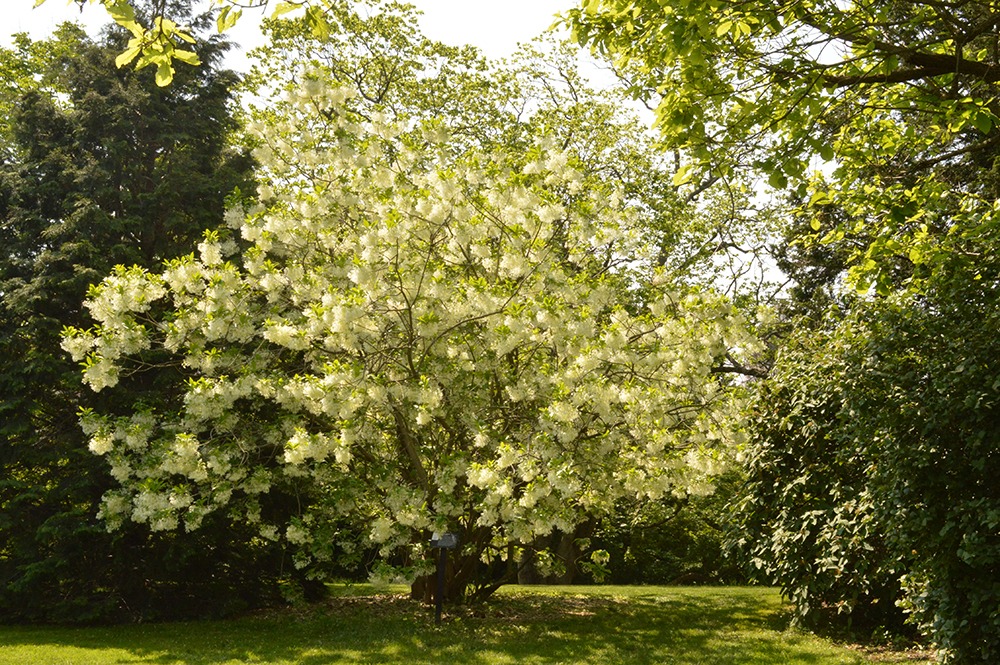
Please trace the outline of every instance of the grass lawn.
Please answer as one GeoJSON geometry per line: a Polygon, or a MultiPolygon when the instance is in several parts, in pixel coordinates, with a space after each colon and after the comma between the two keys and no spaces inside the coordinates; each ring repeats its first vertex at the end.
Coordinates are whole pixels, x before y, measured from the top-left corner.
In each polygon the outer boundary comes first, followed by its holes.
{"type": "Polygon", "coordinates": [[[482,608],[447,611],[442,626],[434,626],[433,611],[405,600],[401,588],[375,590],[365,585],[337,587],[332,601],[305,609],[266,613],[230,621],[137,625],[102,628],[0,627],[0,665],[220,664],[319,665],[346,663],[383,663],[479,665],[495,664],[614,663],[671,665],[786,664],[821,665],[877,663],[927,663],[908,654],[864,652],[788,628],[788,615],[775,589],[755,588],[584,587],[508,587],[482,608]]]}

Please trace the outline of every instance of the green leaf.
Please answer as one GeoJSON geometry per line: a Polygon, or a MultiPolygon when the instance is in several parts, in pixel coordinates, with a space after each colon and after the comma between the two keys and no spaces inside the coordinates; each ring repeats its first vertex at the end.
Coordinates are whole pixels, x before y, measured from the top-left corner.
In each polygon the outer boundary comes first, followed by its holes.
{"type": "Polygon", "coordinates": [[[989,134],[994,125],[994,121],[988,111],[981,110],[975,114],[972,119],[972,123],[978,131],[984,134],[989,134]]]}
{"type": "Polygon", "coordinates": [[[315,38],[323,40],[329,37],[330,33],[330,27],[321,8],[317,7],[309,7],[306,11],[306,22],[315,38]]]}
{"type": "Polygon", "coordinates": [[[158,63],[159,59],[159,55],[152,55],[148,52],[140,51],[140,55],[135,65],[136,70],[140,70],[148,66],[153,65],[158,63]]]}
{"type": "Polygon", "coordinates": [[[168,86],[172,81],[174,74],[174,68],[170,65],[169,61],[161,60],[157,63],[157,69],[155,77],[155,81],[158,86],[163,87],[168,86]]]}
{"type": "Polygon", "coordinates": [[[845,234],[844,230],[839,228],[832,229],[821,238],[820,242],[824,244],[828,244],[838,242],[844,238],[845,234]]]}
{"type": "Polygon", "coordinates": [[[219,34],[233,27],[242,16],[242,10],[235,10],[234,12],[231,6],[226,6],[221,11],[217,19],[217,27],[219,34]]]}
{"type": "Polygon", "coordinates": [[[105,8],[108,13],[117,24],[123,21],[135,21],[136,19],[133,7],[127,2],[123,0],[117,0],[114,2],[105,3],[105,8]]]}
{"type": "Polygon", "coordinates": [[[106,10],[114,22],[128,30],[135,38],[141,38],[145,36],[145,30],[136,20],[134,9],[129,3],[124,0],[117,0],[114,2],[105,4],[106,10]]]}
{"type": "Polygon", "coordinates": [[[721,37],[729,32],[733,24],[731,20],[726,20],[719,24],[718,28],[716,30],[716,36],[721,37]]]}
{"type": "Polygon", "coordinates": [[[678,187],[690,182],[693,172],[691,165],[682,165],[672,177],[672,182],[673,186],[678,187]]]}
{"type": "Polygon", "coordinates": [[[174,58],[192,66],[197,66],[201,64],[201,62],[196,53],[184,50],[176,50],[172,53],[174,58]]]}
{"type": "Polygon", "coordinates": [[[783,189],[787,187],[788,181],[784,173],[780,170],[775,170],[769,174],[768,182],[771,187],[775,189],[783,189]]]}
{"type": "Polygon", "coordinates": [[[192,44],[196,43],[197,40],[191,35],[188,33],[174,29],[170,34],[177,37],[186,42],[192,44]]]}
{"type": "Polygon", "coordinates": [[[825,205],[832,202],[832,198],[829,191],[814,191],[810,197],[809,202],[809,206],[818,205],[825,205]]]}
{"type": "Polygon", "coordinates": [[[300,8],[301,5],[291,2],[279,2],[276,6],[272,14],[272,18],[276,18],[300,8]]]}
{"type": "Polygon", "coordinates": [[[139,42],[138,38],[129,41],[129,47],[123,52],[118,55],[115,60],[116,67],[121,68],[134,60],[141,53],[141,45],[135,43],[139,42]]]}

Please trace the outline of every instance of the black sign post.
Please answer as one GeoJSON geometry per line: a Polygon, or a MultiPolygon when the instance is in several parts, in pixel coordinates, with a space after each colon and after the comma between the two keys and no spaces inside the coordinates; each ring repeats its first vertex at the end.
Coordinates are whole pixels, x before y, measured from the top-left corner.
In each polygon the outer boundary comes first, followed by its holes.
{"type": "Polygon", "coordinates": [[[436,603],[436,616],[435,621],[436,625],[440,625],[442,613],[445,576],[445,572],[447,561],[447,551],[456,547],[458,543],[458,538],[456,534],[452,533],[443,533],[445,534],[433,533],[430,545],[439,549],[437,576],[436,603]]]}

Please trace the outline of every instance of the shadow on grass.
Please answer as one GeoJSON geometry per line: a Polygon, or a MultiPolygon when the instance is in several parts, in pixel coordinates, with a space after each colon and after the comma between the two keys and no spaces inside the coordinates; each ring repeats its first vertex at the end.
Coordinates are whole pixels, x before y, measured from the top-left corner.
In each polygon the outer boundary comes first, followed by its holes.
{"type": "Polygon", "coordinates": [[[785,630],[788,621],[776,592],[768,589],[693,589],[601,587],[578,589],[511,589],[478,608],[458,608],[448,614],[442,627],[435,626],[431,611],[401,596],[341,597],[309,610],[263,614],[234,621],[152,625],[96,629],[0,628],[0,663],[47,662],[94,665],[134,663],[214,665],[225,663],[253,663],[323,665],[330,663],[465,663],[476,665],[515,663],[755,664],[796,663],[804,664],[865,663],[864,658],[807,635],[785,630]]]}

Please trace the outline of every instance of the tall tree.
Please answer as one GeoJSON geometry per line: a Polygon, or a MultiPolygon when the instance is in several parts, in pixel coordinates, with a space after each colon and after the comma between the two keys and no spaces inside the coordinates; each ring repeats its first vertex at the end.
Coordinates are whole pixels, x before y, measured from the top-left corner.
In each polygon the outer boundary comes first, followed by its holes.
{"type": "MultiPolygon", "coordinates": [[[[238,186],[246,188],[250,159],[230,149],[227,136],[234,128],[230,107],[235,76],[214,67],[225,46],[206,42],[200,54],[207,65],[178,76],[171,89],[157,89],[149,73],[118,70],[112,65],[124,37],[115,31],[96,44],[74,28],[62,28],[53,41],[33,45],[23,38],[2,60],[19,66],[5,71],[3,100],[13,106],[0,174],[0,226],[5,254],[0,259],[0,422],[0,615],[17,619],[83,619],[155,616],[242,603],[238,567],[253,570],[256,551],[233,525],[221,524],[217,537],[153,538],[135,528],[110,536],[97,519],[100,498],[112,481],[105,467],[94,463],[78,425],[77,407],[96,403],[80,390],[76,367],[59,349],[60,329],[86,320],[81,304],[89,287],[120,263],[154,266],[183,252],[203,230],[221,224],[224,198],[238,186]],[[17,53],[37,53],[33,60],[17,61],[17,53]]],[[[112,407],[121,396],[110,395],[101,403],[112,407]]],[[[131,389],[141,394],[154,386],[134,384],[131,389]]],[[[260,592],[248,584],[248,596],[260,592]]]]}
{"type": "MultiPolygon", "coordinates": [[[[97,390],[134,377],[154,358],[170,358],[184,376],[183,398],[154,408],[137,402],[131,415],[95,410],[87,417],[91,448],[128,472],[105,498],[103,511],[112,527],[135,519],[159,530],[196,527],[207,517],[227,510],[241,515],[265,537],[297,545],[302,565],[319,567],[342,551],[375,546],[383,563],[412,576],[429,571],[428,543],[433,531],[457,531],[461,542],[447,577],[451,597],[484,596],[515,576],[519,552],[612,508],[617,498],[705,493],[731,451],[723,426],[733,385],[719,367],[753,346],[727,299],[673,277],[662,258],[682,245],[651,223],[664,192],[635,176],[658,161],[638,150],[649,141],[566,71],[539,66],[483,75],[476,59],[420,38],[392,4],[386,12],[337,22],[356,27],[317,43],[286,22],[260,68],[291,68],[300,78],[260,76],[273,86],[248,123],[260,164],[260,202],[229,217],[243,251],[223,233],[209,234],[195,256],[175,260],[162,273],[122,268],[92,292],[88,306],[98,326],[73,330],[63,344],[86,365],[83,377],[97,390]],[[282,516],[261,507],[274,492],[298,493],[300,513],[282,516]]],[[[662,183],[663,172],[650,172],[647,182],[662,183]]]]}

